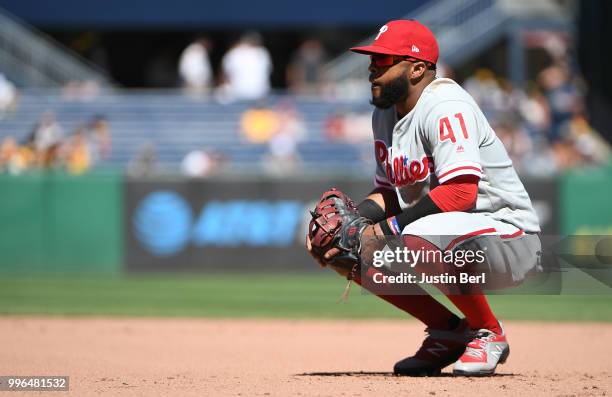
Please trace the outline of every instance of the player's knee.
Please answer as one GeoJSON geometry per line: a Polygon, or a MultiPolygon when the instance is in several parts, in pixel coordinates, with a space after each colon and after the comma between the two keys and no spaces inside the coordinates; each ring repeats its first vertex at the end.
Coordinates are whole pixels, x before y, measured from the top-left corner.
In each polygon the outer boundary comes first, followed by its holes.
{"type": "Polygon", "coordinates": [[[433,251],[439,251],[439,248],[434,244],[428,240],[422,237],[415,235],[402,235],[402,245],[409,250],[414,251],[426,251],[424,250],[433,251]]]}

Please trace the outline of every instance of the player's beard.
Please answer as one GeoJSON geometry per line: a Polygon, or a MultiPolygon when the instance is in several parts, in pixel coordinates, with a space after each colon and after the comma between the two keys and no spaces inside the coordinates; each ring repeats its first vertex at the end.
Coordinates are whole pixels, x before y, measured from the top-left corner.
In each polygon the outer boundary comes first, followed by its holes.
{"type": "Polygon", "coordinates": [[[380,93],[378,97],[372,96],[370,103],[380,109],[386,109],[401,101],[405,100],[408,95],[408,78],[403,74],[395,79],[384,85],[379,85],[380,89],[380,93]]]}

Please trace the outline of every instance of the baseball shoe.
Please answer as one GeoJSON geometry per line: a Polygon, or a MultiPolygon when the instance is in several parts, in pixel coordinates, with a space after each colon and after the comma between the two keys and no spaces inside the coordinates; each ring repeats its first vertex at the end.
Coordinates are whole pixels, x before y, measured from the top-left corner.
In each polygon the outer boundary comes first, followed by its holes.
{"type": "Polygon", "coordinates": [[[398,362],[394,366],[394,374],[406,376],[434,376],[440,374],[442,369],[456,361],[463,353],[469,340],[470,333],[467,322],[464,318],[454,330],[437,330],[429,328],[425,330],[428,335],[415,355],[404,359],[398,362]]]}
{"type": "Polygon", "coordinates": [[[493,374],[498,364],[503,364],[509,356],[510,350],[503,327],[501,335],[486,329],[481,329],[473,331],[473,335],[464,352],[454,365],[453,374],[465,376],[484,376],[493,374]]]}

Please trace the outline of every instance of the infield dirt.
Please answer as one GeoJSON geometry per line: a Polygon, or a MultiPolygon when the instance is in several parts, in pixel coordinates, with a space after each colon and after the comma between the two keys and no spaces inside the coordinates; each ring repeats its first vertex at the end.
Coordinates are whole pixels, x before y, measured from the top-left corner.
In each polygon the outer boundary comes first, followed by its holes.
{"type": "MultiPolygon", "coordinates": [[[[604,396],[612,394],[612,324],[586,323],[505,323],[512,349],[508,362],[499,368],[496,376],[485,378],[457,378],[450,375],[450,367],[439,377],[418,378],[394,377],[390,372],[395,361],[414,352],[424,337],[423,327],[414,321],[309,320],[207,319],[92,318],[16,317],[0,317],[0,375],[70,375],[70,392],[56,392],[51,395],[97,396],[101,395],[124,396],[374,396],[409,395],[442,396],[486,395],[503,396],[535,395],[558,396],[604,396]]],[[[40,392],[22,393],[17,395],[48,395],[40,392]]]]}

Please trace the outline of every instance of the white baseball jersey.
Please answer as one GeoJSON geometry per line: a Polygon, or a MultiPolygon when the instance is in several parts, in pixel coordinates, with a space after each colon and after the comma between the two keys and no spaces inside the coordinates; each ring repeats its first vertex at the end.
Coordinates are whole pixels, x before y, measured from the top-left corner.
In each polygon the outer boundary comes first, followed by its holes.
{"type": "Polygon", "coordinates": [[[399,120],[395,108],[375,109],[373,119],[377,168],[375,178],[375,186],[396,190],[403,208],[412,205],[436,186],[460,175],[475,175],[480,177],[476,206],[472,211],[515,226],[524,231],[534,233],[540,231],[539,222],[528,195],[517,175],[508,154],[473,98],[452,79],[437,78],[424,89],[416,105],[409,113],[399,120]]]}

